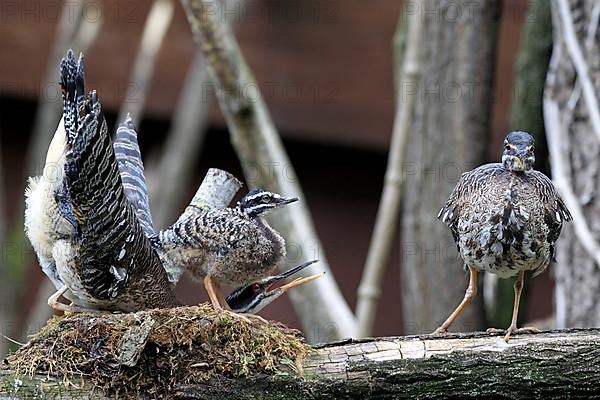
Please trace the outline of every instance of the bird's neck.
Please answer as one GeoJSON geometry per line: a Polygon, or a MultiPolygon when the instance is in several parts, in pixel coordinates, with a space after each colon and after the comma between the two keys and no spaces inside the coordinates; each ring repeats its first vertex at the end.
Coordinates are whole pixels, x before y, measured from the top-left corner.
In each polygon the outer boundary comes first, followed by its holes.
{"type": "Polygon", "coordinates": [[[256,216],[252,218],[254,222],[257,226],[266,239],[272,246],[272,252],[271,254],[273,258],[278,258],[281,256],[285,256],[285,242],[282,236],[274,229],[269,225],[263,217],[259,216],[256,216]]]}

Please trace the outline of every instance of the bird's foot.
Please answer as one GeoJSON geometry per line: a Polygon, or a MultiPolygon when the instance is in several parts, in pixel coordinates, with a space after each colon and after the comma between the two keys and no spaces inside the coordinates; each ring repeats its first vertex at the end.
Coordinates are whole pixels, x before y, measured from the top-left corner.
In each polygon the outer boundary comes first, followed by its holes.
{"type": "Polygon", "coordinates": [[[221,309],[217,309],[217,311],[223,315],[227,315],[235,319],[238,319],[250,324],[253,322],[245,315],[233,312],[233,311],[222,308],[221,309]]]}
{"type": "Polygon", "coordinates": [[[265,319],[262,317],[256,314],[244,314],[242,315],[252,320],[256,320],[264,324],[269,324],[269,322],[265,319]]]}
{"type": "Polygon", "coordinates": [[[505,333],[504,340],[507,344],[512,335],[526,333],[530,334],[533,333],[539,333],[541,332],[538,328],[534,327],[527,327],[517,328],[516,325],[512,325],[506,330],[495,328],[489,328],[485,331],[488,333],[505,333]]]}
{"type": "Polygon", "coordinates": [[[69,289],[65,286],[55,293],[48,298],[48,305],[55,310],[62,311],[65,316],[69,316],[75,313],[99,313],[104,312],[101,310],[93,309],[79,306],[72,303],[68,305],[63,303],[59,301],[59,298],[69,289]]]}
{"type": "Polygon", "coordinates": [[[518,328],[515,326],[510,325],[512,326],[508,328],[504,337],[504,341],[508,343],[508,342],[510,338],[513,334],[517,334],[528,333],[528,334],[535,333],[539,333],[541,332],[538,328],[534,327],[526,327],[518,328]]]}

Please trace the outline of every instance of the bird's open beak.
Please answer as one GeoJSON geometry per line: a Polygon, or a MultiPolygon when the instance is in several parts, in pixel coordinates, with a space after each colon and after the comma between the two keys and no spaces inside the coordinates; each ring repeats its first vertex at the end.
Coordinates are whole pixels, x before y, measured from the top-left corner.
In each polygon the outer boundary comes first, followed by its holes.
{"type": "Polygon", "coordinates": [[[293,281],[282,286],[276,287],[276,285],[284,279],[317,262],[319,260],[313,260],[304,263],[300,265],[282,273],[272,277],[268,281],[268,285],[265,291],[268,292],[272,291],[276,289],[280,289],[285,292],[292,288],[297,287],[303,284],[314,280],[319,278],[325,274],[324,272],[306,277],[296,279],[293,281]]]}
{"type": "Polygon", "coordinates": [[[302,278],[298,278],[291,282],[280,287],[278,288],[285,292],[292,288],[297,287],[303,284],[317,279],[325,275],[325,272],[321,272],[321,273],[302,278]]]}

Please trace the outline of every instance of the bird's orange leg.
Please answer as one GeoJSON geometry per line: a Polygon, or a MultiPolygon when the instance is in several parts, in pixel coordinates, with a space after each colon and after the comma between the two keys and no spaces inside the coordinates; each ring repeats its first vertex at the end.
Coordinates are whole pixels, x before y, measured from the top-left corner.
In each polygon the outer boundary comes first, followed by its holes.
{"type": "Polygon", "coordinates": [[[237,318],[239,318],[249,323],[251,323],[250,319],[243,315],[231,311],[224,297],[221,292],[220,288],[220,284],[213,279],[210,275],[206,275],[204,279],[204,285],[212,304],[214,309],[219,312],[223,312],[237,318]]]}
{"type": "Polygon", "coordinates": [[[434,333],[445,333],[457,317],[461,314],[465,307],[471,303],[477,292],[477,271],[470,267],[469,268],[470,274],[470,278],[468,287],[466,291],[463,299],[456,309],[452,313],[445,321],[442,325],[435,330],[434,333]]]}
{"type": "Polygon", "coordinates": [[[524,283],[524,277],[525,271],[520,271],[514,284],[514,291],[515,295],[514,302],[512,319],[511,324],[507,330],[504,338],[505,342],[508,342],[512,334],[523,333],[540,333],[539,329],[533,327],[529,327],[517,328],[517,323],[520,300],[521,295],[524,283]]]}
{"type": "Polygon", "coordinates": [[[229,308],[221,292],[220,284],[213,279],[210,275],[206,275],[204,279],[204,285],[213,306],[215,310],[228,310],[229,308]]]}

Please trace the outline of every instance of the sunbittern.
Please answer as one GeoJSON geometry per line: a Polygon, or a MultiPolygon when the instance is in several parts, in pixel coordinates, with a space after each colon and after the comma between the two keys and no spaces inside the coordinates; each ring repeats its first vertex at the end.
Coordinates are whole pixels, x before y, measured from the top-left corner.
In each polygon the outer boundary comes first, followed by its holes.
{"type": "Polygon", "coordinates": [[[48,301],[53,308],[65,311],[87,311],[106,310],[135,311],[148,308],[167,307],[177,304],[161,261],[153,248],[124,187],[118,164],[97,93],[93,91],[86,96],[82,55],[77,62],[70,50],[61,63],[61,84],[63,95],[63,117],[49,148],[43,177],[31,178],[26,194],[25,228],[43,270],[58,290],[48,301]],[[69,306],[61,303],[57,300],[62,295],[74,303],[69,306]]]}
{"type": "Polygon", "coordinates": [[[571,215],[549,178],[533,168],[535,160],[533,136],[525,132],[513,131],[505,137],[502,163],[487,164],[463,174],[447,201],[437,216],[449,226],[460,254],[470,272],[470,281],[463,300],[456,309],[435,332],[445,332],[466,306],[472,301],[477,291],[477,271],[484,271],[496,274],[503,279],[517,275],[514,287],[514,304],[511,324],[507,330],[504,338],[507,342],[512,334],[523,332],[534,332],[538,330],[532,327],[517,329],[517,319],[525,272],[530,270],[535,276],[545,270],[554,258],[555,243],[560,234],[563,222],[572,220],[571,215]]]}

